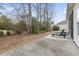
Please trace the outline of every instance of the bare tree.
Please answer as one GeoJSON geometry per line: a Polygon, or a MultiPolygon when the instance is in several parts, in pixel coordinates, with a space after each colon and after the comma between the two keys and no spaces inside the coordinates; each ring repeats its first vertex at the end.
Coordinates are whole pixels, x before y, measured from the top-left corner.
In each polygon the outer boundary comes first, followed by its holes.
{"type": "Polygon", "coordinates": [[[40,4],[34,4],[34,6],[36,13],[36,17],[38,21],[38,25],[37,26],[39,31],[39,25],[40,27],[39,21],[41,24],[42,16],[42,3],[38,3],[40,4]]]}
{"type": "Polygon", "coordinates": [[[37,21],[38,21],[37,25],[36,25],[39,31],[39,17],[40,19],[39,8],[40,10],[39,4],[33,4],[34,10],[36,14],[37,21]]]}
{"type": "MultiPolygon", "coordinates": [[[[47,26],[44,28],[49,29],[50,26],[49,26],[52,18],[55,17],[52,15],[56,15],[54,13],[54,6],[51,7],[50,4],[47,3],[43,5],[45,6],[42,8],[44,8],[43,11],[43,16],[44,22],[44,26],[47,26]]],[[[53,3],[52,5],[54,5],[53,3]]]]}
{"type": "Polygon", "coordinates": [[[29,28],[29,32],[31,35],[32,31],[32,14],[31,9],[31,5],[32,4],[28,3],[28,18],[29,24],[28,22],[29,28]]]}
{"type": "Polygon", "coordinates": [[[29,27],[28,22],[29,24],[28,19],[28,13],[26,12],[28,12],[27,8],[27,4],[23,3],[21,3],[21,7],[22,11],[21,15],[21,19],[26,22],[27,30],[28,33],[29,31],[29,27]]]}
{"type": "Polygon", "coordinates": [[[20,4],[15,4],[11,6],[15,7],[14,8],[12,12],[16,13],[15,14],[16,19],[19,21],[20,19],[20,12],[19,14],[20,10],[20,6],[21,8],[20,4]]]}
{"type": "Polygon", "coordinates": [[[35,27],[36,29],[40,30],[40,28],[43,28],[43,27],[48,30],[49,29],[49,24],[52,18],[53,18],[53,15],[55,15],[53,13],[54,11],[53,8],[50,6],[50,4],[47,4],[47,3],[30,4],[30,3],[28,3],[26,4],[26,3],[14,4],[15,6],[14,6],[15,16],[17,20],[19,21],[19,20],[24,20],[26,22],[27,30],[28,33],[32,33],[32,17],[34,16],[37,22],[39,23],[36,23],[37,25],[35,25],[35,27]],[[34,12],[35,14],[32,15],[33,12],[34,12]],[[32,11],[33,10],[32,8],[34,8],[34,11],[32,11]],[[40,25],[42,25],[40,26],[40,25]],[[33,7],[32,6],[33,6],[33,7]],[[35,12],[34,11],[35,11],[35,12]],[[36,15],[35,15],[36,14],[36,15]]]}

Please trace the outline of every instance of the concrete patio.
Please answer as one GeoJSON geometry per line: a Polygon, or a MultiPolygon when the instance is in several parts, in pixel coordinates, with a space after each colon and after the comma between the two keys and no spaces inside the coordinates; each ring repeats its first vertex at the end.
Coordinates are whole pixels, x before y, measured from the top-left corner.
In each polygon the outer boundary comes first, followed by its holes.
{"type": "Polygon", "coordinates": [[[49,35],[45,37],[40,39],[33,42],[31,42],[31,44],[26,45],[28,44],[26,44],[18,48],[16,48],[14,49],[1,54],[0,55],[3,56],[79,56],[79,49],[76,45],[72,39],[69,39],[65,38],[67,39],[61,38],[56,37],[58,38],[54,37],[51,37],[53,36],[49,35]]]}

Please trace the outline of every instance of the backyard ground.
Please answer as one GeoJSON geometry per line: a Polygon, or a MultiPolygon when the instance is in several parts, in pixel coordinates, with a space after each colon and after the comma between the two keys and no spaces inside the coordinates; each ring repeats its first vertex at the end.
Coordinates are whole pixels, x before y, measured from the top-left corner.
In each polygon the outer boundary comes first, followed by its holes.
{"type": "MultiPolygon", "coordinates": [[[[65,38],[56,37],[52,37],[50,33],[44,33],[42,34],[30,36],[28,36],[29,40],[25,39],[23,40],[28,42],[26,43],[23,45],[23,44],[20,46],[9,50],[4,53],[0,54],[1,55],[5,56],[3,55],[11,56],[79,56],[79,49],[72,39],[68,38],[63,39],[65,38]],[[31,43],[28,43],[29,42],[31,43]]],[[[15,43],[11,45],[9,46],[14,46],[15,44],[15,43]]],[[[23,41],[22,39],[21,43],[23,41]]],[[[7,44],[6,42],[6,44],[5,47],[7,44]]],[[[9,44],[12,42],[8,41],[11,42],[9,44]]]]}
{"type": "Polygon", "coordinates": [[[0,37],[0,53],[3,53],[11,49],[13,49],[20,46],[24,44],[27,44],[31,42],[32,41],[34,41],[38,39],[39,38],[41,38],[51,33],[52,32],[48,32],[44,33],[38,34],[33,34],[29,35],[31,34],[27,35],[16,35],[3,37],[0,37]]]}

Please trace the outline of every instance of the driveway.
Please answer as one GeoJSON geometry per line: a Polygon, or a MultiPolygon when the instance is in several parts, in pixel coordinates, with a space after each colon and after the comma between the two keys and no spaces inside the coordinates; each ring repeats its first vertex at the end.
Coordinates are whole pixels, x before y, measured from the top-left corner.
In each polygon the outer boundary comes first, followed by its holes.
{"type": "Polygon", "coordinates": [[[72,39],[68,39],[68,38],[65,39],[57,37],[58,38],[54,37],[51,37],[53,36],[49,35],[45,37],[37,40],[33,42],[30,43],[32,44],[27,44],[29,45],[25,44],[22,46],[18,48],[13,49],[1,54],[0,55],[5,56],[5,55],[8,56],[72,56],[79,55],[79,49],[76,45],[72,39]]]}

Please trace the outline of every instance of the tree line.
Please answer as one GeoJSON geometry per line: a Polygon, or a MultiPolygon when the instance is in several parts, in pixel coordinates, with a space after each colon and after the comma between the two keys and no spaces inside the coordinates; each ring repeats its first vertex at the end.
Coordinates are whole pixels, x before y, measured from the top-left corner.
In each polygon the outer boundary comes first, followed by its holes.
{"type": "MultiPolygon", "coordinates": [[[[36,4],[28,3],[19,3],[17,4],[10,4],[9,3],[10,7],[14,8],[11,10],[11,13],[6,15],[7,14],[1,13],[0,20],[0,30],[12,30],[20,34],[21,33],[25,32],[25,31],[30,34],[35,33],[45,32],[49,31],[51,26],[54,22],[51,20],[54,19],[55,12],[54,14],[55,10],[54,12],[54,4],[52,4],[44,3],[46,4],[42,3],[34,3],[36,4]],[[16,22],[11,21],[13,20],[16,19],[16,22]],[[12,17],[8,17],[10,14],[12,17]],[[13,16],[15,18],[12,18],[13,16]]],[[[1,8],[0,9],[4,9],[2,10],[6,9],[3,5],[0,6],[1,8]]]]}

